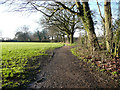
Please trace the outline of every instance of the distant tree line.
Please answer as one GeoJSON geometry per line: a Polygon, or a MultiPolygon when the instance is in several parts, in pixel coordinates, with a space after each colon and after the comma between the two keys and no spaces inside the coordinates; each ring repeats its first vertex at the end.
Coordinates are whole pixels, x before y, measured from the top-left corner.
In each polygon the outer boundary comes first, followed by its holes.
{"type": "Polygon", "coordinates": [[[16,32],[15,35],[16,36],[12,39],[8,38],[2,38],[0,41],[5,42],[66,42],[67,40],[67,38],[65,38],[66,33],[65,35],[65,33],[60,31],[55,28],[57,27],[50,27],[50,26],[47,28],[42,29],[44,30],[39,30],[39,28],[37,28],[34,32],[30,32],[29,28],[30,30],[29,26],[25,25],[24,25],[20,27],[19,27],[16,32]]]}
{"type": "MultiPolygon", "coordinates": [[[[33,40],[38,40],[42,41],[47,40],[51,40],[55,39],[59,41],[59,39],[64,42],[65,35],[67,35],[67,38],[68,42],[72,44],[74,42],[73,37],[74,34],[76,29],[84,29],[85,33],[86,32],[85,36],[87,43],[86,42],[87,48],[91,53],[94,53],[96,51],[100,51],[104,49],[101,47],[95,32],[95,26],[96,22],[94,21],[94,17],[96,16],[91,9],[89,3],[90,0],[76,0],[69,2],[60,2],[59,0],[47,1],[46,2],[39,0],[22,0],[22,1],[18,3],[17,1],[9,0],[8,0],[3,1],[5,2],[1,1],[2,5],[4,3],[8,5],[9,4],[10,5],[16,5],[16,7],[14,6],[13,9],[15,11],[19,11],[19,12],[23,11],[27,11],[31,12],[38,11],[44,14],[45,18],[44,17],[41,23],[43,23],[44,31],[37,31],[34,37],[34,34],[30,35],[29,33],[25,32],[20,32],[17,34],[16,35],[16,39],[26,41],[26,40],[29,41],[35,39],[33,40]],[[23,36],[21,35],[25,35],[24,40],[18,36],[23,36]],[[40,33],[43,33],[41,36],[40,33]],[[47,33],[47,38],[46,36],[47,33]],[[54,35],[53,33],[54,31],[54,35]]],[[[118,18],[114,20],[116,22],[113,22],[114,17],[113,19],[111,8],[112,10],[111,4],[111,0],[104,0],[103,7],[104,5],[104,14],[102,14],[100,6],[101,6],[99,1],[98,3],[98,0],[96,0],[96,7],[98,7],[99,13],[100,16],[102,21],[104,32],[104,41],[103,39],[104,44],[103,46],[105,47],[104,50],[107,50],[106,51],[114,56],[119,56],[120,54],[120,31],[119,27],[120,19],[119,14],[118,17],[118,18]]],[[[118,10],[120,10],[120,5],[119,8],[118,10]]],[[[120,11],[118,11],[118,15],[119,13],[120,11]]]]}

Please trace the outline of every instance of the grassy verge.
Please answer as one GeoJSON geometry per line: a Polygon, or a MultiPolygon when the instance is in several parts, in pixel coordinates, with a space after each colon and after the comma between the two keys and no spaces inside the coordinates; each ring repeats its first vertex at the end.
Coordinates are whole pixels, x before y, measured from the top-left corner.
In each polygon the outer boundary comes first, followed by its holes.
{"type": "Polygon", "coordinates": [[[25,85],[25,83],[29,83],[31,80],[26,77],[29,77],[30,73],[30,72],[32,69],[34,74],[34,70],[37,70],[39,72],[41,71],[37,69],[40,67],[42,60],[46,60],[45,59],[45,58],[43,59],[42,56],[47,56],[49,55],[45,52],[49,50],[54,50],[54,49],[62,46],[65,44],[57,43],[27,43],[29,42],[25,43],[16,42],[12,43],[8,43],[4,42],[6,43],[2,43],[2,69],[0,69],[0,72],[2,72],[1,76],[2,78],[2,87],[5,88],[13,88],[18,87],[22,85],[25,85]]]}
{"type": "Polygon", "coordinates": [[[65,45],[70,46],[76,46],[77,45],[76,41],[75,43],[69,44],[66,43],[65,45]]]}
{"type": "Polygon", "coordinates": [[[119,57],[113,58],[109,57],[109,55],[107,54],[104,53],[106,52],[95,52],[95,55],[94,56],[90,55],[90,52],[88,51],[86,50],[88,49],[77,47],[71,49],[72,54],[76,56],[81,60],[89,65],[91,66],[89,67],[94,67],[99,71],[104,73],[108,75],[113,79],[119,83],[119,87],[120,85],[120,59],[119,57]]]}

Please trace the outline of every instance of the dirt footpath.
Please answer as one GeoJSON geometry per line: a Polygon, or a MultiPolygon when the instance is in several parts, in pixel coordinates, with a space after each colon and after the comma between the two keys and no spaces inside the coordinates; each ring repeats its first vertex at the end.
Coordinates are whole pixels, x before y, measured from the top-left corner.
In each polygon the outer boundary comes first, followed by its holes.
{"type": "Polygon", "coordinates": [[[41,73],[38,74],[37,77],[36,81],[32,83],[28,86],[28,89],[33,88],[33,89],[44,88],[111,88],[116,87],[116,84],[110,79],[107,78],[109,77],[102,75],[101,75],[95,71],[90,68],[89,68],[85,65],[73,55],[72,54],[70,51],[70,47],[68,46],[64,46],[64,47],[57,49],[54,51],[54,55],[51,61],[42,69],[41,73]]]}

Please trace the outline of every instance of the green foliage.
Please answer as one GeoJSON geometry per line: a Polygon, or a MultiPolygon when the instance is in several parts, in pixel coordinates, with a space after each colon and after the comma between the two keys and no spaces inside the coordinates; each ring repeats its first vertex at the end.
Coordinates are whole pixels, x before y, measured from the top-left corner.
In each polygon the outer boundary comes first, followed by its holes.
{"type": "Polygon", "coordinates": [[[112,72],[112,75],[119,74],[117,73],[119,72],[116,71],[112,72]]]}
{"type": "Polygon", "coordinates": [[[104,69],[99,70],[102,72],[107,71],[104,69]]]}
{"type": "MultiPolygon", "coordinates": [[[[15,43],[17,42],[11,43],[13,42],[8,43],[4,42],[3,44],[2,42],[2,70],[0,68],[0,71],[2,71],[2,81],[3,79],[2,83],[2,87],[16,87],[20,84],[18,83],[22,83],[22,84],[26,82],[30,82],[24,79],[27,77],[24,75],[21,76],[21,73],[26,73],[24,72],[27,67],[26,67],[28,64],[28,59],[31,59],[32,57],[43,55],[47,55],[46,52],[48,50],[52,50],[59,47],[63,46],[63,44],[59,43],[24,43],[26,42],[22,43],[19,42],[15,43]],[[12,80],[13,78],[16,79],[18,78],[21,77],[21,81],[19,81],[13,82],[12,80]]],[[[35,62],[35,58],[33,58],[32,61],[34,64],[35,62]]],[[[39,62],[38,64],[34,66],[38,67],[36,66],[41,64],[40,63],[39,62]]],[[[34,67],[30,67],[28,68],[32,68],[34,67]]]]}
{"type": "Polygon", "coordinates": [[[77,48],[76,46],[76,48],[72,48],[71,51],[73,55],[78,56],[77,51],[76,53],[77,48]]]}
{"type": "Polygon", "coordinates": [[[71,44],[65,44],[68,46],[74,46],[78,44],[76,42],[71,44]]]}

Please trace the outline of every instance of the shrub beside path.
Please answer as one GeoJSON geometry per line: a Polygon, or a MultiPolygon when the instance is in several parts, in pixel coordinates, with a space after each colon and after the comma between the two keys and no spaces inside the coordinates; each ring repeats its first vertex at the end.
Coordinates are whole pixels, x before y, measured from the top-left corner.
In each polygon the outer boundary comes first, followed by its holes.
{"type": "Polygon", "coordinates": [[[57,49],[54,51],[54,55],[50,62],[45,64],[47,64],[47,65],[43,67],[43,68],[41,72],[42,73],[38,73],[36,81],[35,81],[30,84],[29,83],[28,89],[33,88],[33,89],[44,88],[112,88],[117,87],[117,83],[110,78],[108,78],[108,76],[101,74],[97,71],[92,69],[93,68],[88,68],[88,66],[86,65],[81,61],[76,58],[70,51],[71,47],[69,46],[64,46],[61,48],[57,49]]]}

